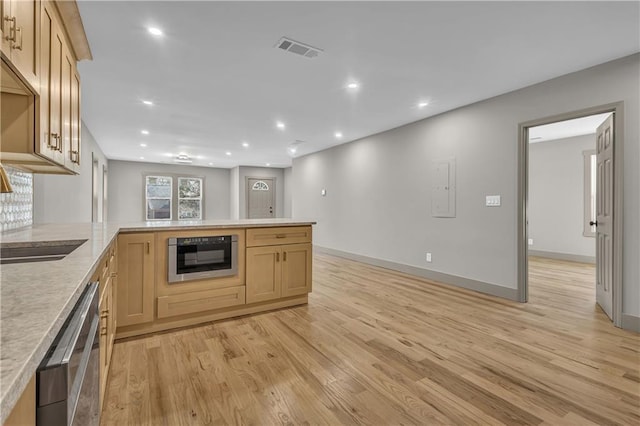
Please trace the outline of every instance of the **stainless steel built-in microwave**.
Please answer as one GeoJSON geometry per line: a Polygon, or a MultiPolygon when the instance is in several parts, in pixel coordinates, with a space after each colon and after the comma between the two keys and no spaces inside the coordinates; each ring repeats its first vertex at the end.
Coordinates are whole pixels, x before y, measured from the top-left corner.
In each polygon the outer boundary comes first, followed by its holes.
{"type": "Polygon", "coordinates": [[[168,282],[171,283],[236,275],[238,268],[238,235],[228,235],[224,236],[213,236],[178,238],[169,238],[168,243],[168,282]]]}

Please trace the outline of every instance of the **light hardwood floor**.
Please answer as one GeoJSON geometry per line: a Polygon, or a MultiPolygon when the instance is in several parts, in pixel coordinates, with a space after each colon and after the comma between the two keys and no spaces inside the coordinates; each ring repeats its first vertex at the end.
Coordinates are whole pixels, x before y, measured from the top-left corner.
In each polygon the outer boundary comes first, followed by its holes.
{"type": "Polygon", "coordinates": [[[593,266],[532,258],[530,262],[530,303],[520,304],[431,282],[403,274],[326,255],[314,255],[314,286],[308,305],[115,343],[102,425],[299,424],[415,424],[426,425],[459,424],[640,425],[640,335],[615,328],[593,302],[593,266]]]}

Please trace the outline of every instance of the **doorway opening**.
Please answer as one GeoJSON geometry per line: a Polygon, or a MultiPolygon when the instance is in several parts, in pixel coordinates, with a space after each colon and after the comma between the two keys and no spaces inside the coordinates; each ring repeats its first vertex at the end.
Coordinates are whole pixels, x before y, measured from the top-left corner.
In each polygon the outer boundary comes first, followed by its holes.
{"type": "Polygon", "coordinates": [[[587,308],[596,303],[617,327],[621,325],[622,279],[621,273],[622,245],[622,104],[618,103],[532,121],[520,125],[519,148],[518,288],[520,301],[525,302],[530,298],[552,298],[569,309],[583,303],[587,308]]]}

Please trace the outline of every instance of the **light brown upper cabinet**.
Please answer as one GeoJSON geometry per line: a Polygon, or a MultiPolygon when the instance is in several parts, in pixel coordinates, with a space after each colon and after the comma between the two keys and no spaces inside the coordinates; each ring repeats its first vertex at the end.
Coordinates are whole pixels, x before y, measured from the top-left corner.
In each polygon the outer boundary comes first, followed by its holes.
{"type": "Polygon", "coordinates": [[[39,43],[39,29],[41,1],[7,0],[0,0],[2,23],[1,28],[2,37],[1,50],[15,68],[34,89],[38,91],[39,81],[39,57],[38,53],[39,43]]]}
{"type": "MultiPolygon", "coordinates": [[[[5,51],[11,44],[6,38],[13,38],[13,19],[5,20],[7,24],[2,26],[3,39],[2,96],[3,111],[2,132],[3,141],[0,161],[34,173],[76,174],[80,171],[81,146],[80,81],[76,64],[79,59],[90,59],[91,55],[76,3],[72,1],[59,2],[19,0],[20,9],[34,8],[33,19],[37,23],[33,43],[30,37],[22,39],[33,45],[34,80],[29,73],[22,73],[21,69],[5,51]]],[[[0,0],[4,16],[14,2],[0,0]]]]}

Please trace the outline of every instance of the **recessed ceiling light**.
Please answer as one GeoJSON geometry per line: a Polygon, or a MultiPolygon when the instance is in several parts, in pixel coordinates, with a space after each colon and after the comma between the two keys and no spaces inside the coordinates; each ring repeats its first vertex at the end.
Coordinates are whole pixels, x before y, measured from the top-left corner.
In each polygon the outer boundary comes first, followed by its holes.
{"type": "Polygon", "coordinates": [[[289,151],[290,153],[295,154],[297,151],[297,147],[293,146],[294,147],[289,147],[289,151]]]}
{"type": "Polygon", "coordinates": [[[428,102],[426,101],[422,101],[418,103],[418,107],[420,108],[424,108],[424,107],[428,106],[428,102]]]}
{"type": "Polygon", "coordinates": [[[139,158],[142,160],[145,158],[142,156],[139,158]]]}
{"type": "Polygon", "coordinates": [[[337,139],[341,139],[343,136],[344,135],[340,132],[335,132],[335,134],[334,134],[337,139]]]}
{"type": "Polygon", "coordinates": [[[267,168],[269,166],[271,166],[271,163],[266,163],[267,168]]]}
{"type": "Polygon", "coordinates": [[[228,150],[225,154],[228,156],[231,156],[233,154],[229,151],[228,150]]]}
{"type": "Polygon", "coordinates": [[[202,155],[197,155],[196,158],[198,159],[202,159],[205,157],[202,155]]]}
{"type": "Polygon", "coordinates": [[[249,143],[247,142],[243,142],[242,145],[244,148],[248,148],[249,147],[249,143]]]}
{"type": "Polygon", "coordinates": [[[143,143],[141,143],[140,146],[143,147],[147,147],[147,144],[143,143]]]}
{"type": "Polygon", "coordinates": [[[276,125],[279,129],[285,129],[285,124],[282,122],[277,122],[276,125]]]}
{"type": "Polygon", "coordinates": [[[148,32],[151,34],[155,36],[159,36],[163,35],[163,31],[158,28],[154,27],[148,27],[148,32]]]}
{"type": "Polygon", "coordinates": [[[141,130],[141,134],[145,135],[149,135],[149,131],[147,130],[141,130]]]}
{"type": "Polygon", "coordinates": [[[208,164],[211,166],[214,164],[211,162],[208,164]]]}
{"type": "Polygon", "coordinates": [[[352,89],[357,89],[359,87],[359,83],[355,82],[349,82],[351,83],[347,84],[347,88],[352,89]]]}
{"type": "Polygon", "coordinates": [[[143,100],[142,102],[146,105],[151,105],[149,106],[153,105],[153,102],[148,100],[143,100]]]}

